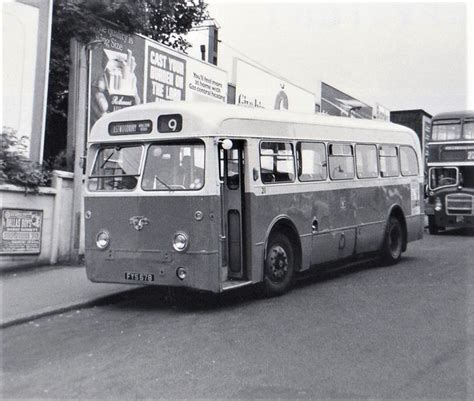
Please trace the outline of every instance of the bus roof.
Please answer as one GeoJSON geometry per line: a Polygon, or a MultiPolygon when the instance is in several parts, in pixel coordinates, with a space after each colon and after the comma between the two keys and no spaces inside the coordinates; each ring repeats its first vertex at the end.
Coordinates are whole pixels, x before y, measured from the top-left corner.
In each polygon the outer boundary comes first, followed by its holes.
{"type": "MultiPolygon", "coordinates": [[[[94,126],[89,137],[89,142],[101,142],[146,140],[179,138],[192,136],[199,137],[205,137],[225,135],[226,131],[219,129],[230,122],[237,121],[299,124],[329,128],[345,128],[355,130],[359,132],[370,131],[384,132],[389,140],[390,134],[399,134],[417,139],[416,134],[409,128],[399,125],[383,121],[330,116],[322,113],[312,114],[297,113],[279,110],[256,109],[239,106],[213,103],[174,101],[151,103],[129,107],[106,115],[99,119],[94,126]],[[164,114],[181,114],[183,118],[183,131],[179,133],[159,134],[159,137],[142,134],[112,136],[108,135],[108,127],[111,122],[134,120],[152,120],[154,128],[158,116],[164,114]],[[191,129],[186,129],[186,121],[192,121],[191,129]]],[[[269,136],[282,137],[295,137],[294,133],[284,131],[265,136],[262,132],[233,132],[232,136],[253,137],[269,136]]],[[[357,135],[351,138],[353,139],[365,140],[357,135]]],[[[391,139],[397,143],[396,138],[391,139]]],[[[152,132],[156,134],[156,129],[152,132]]]]}
{"type": "Polygon", "coordinates": [[[462,110],[464,111],[459,111],[445,112],[437,114],[433,117],[433,121],[436,120],[445,119],[449,119],[462,118],[460,119],[467,118],[474,118],[474,110],[462,110]]]}

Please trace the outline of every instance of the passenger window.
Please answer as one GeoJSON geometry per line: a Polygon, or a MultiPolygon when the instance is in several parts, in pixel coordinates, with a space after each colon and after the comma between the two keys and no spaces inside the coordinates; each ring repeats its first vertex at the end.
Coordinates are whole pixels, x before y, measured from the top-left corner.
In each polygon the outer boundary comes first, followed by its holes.
{"type": "Polygon", "coordinates": [[[262,142],[260,150],[261,178],[263,183],[286,182],[293,182],[295,177],[294,157],[293,146],[291,143],[275,142],[262,142]]]}
{"type": "Polygon", "coordinates": [[[380,148],[379,158],[380,162],[380,169],[382,177],[394,177],[399,176],[399,167],[398,152],[396,146],[390,145],[381,145],[380,148]]]}
{"type": "Polygon", "coordinates": [[[340,144],[331,144],[329,147],[329,163],[330,175],[331,179],[335,180],[339,180],[350,179],[354,178],[354,159],[352,145],[340,144]]]}
{"type": "Polygon", "coordinates": [[[406,146],[400,146],[400,154],[401,172],[403,176],[411,176],[418,175],[419,170],[418,167],[418,162],[416,154],[413,148],[406,146]]]}
{"type": "Polygon", "coordinates": [[[378,173],[377,152],[375,145],[356,145],[356,160],[357,174],[358,178],[373,178],[378,177],[378,173]]]}
{"type": "Polygon", "coordinates": [[[325,145],[322,143],[300,142],[302,143],[298,143],[298,155],[299,163],[298,176],[301,181],[317,181],[326,180],[327,176],[327,165],[325,145]]]}

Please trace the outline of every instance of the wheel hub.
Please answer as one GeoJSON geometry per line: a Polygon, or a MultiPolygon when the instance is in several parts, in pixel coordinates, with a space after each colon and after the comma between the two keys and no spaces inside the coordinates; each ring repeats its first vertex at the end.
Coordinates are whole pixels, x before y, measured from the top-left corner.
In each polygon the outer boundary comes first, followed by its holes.
{"type": "Polygon", "coordinates": [[[282,279],[286,274],[288,270],[288,258],[285,250],[280,246],[274,246],[271,251],[270,262],[270,266],[272,274],[275,278],[282,279]]]}

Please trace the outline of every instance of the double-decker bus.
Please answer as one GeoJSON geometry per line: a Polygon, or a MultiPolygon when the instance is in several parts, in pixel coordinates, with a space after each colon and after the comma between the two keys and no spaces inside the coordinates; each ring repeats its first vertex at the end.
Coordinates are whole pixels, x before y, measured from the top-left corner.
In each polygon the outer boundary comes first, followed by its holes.
{"type": "Polygon", "coordinates": [[[422,159],[418,138],[412,130],[391,123],[317,115],[301,115],[288,112],[256,110],[236,106],[178,102],[133,106],[104,116],[93,127],[88,144],[88,162],[85,201],[85,258],[88,277],[91,281],[188,287],[217,293],[260,282],[268,295],[278,295],[288,290],[296,274],[313,266],[378,253],[388,265],[398,262],[409,241],[420,239],[423,233],[423,186],[422,159]]]}
{"type": "Polygon", "coordinates": [[[462,111],[460,112],[448,112],[439,114],[433,117],[431,134],[428,144],[428,174],[427,201],[425,211],[428,216],[429,234],[436,234],[447,227],[474,227],[474,111],[462,111]]]}

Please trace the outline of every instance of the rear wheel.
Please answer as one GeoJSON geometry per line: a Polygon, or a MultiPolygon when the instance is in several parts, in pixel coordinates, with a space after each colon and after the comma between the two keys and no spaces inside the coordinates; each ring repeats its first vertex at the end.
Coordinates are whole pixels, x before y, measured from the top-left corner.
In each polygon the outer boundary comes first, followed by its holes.
{"type": "Polygon", "coordinates": [[[285,235],[278,233],[271,236],[267,248],[264,270],[264,287],[266,295],[271,296],[280,295],[288,291],[293,281],[295,261],[293,247],[289,239],[285,235]]]}
{"type": "Polygon", "coordinates": [[[394,216],[390,217],[385,236],[382,252],[382,258],[385,263],[389,265],[396,264],[401,258],[403,248],[404,238],[404,234],[402,226],[399,219],[394,216]]]}

